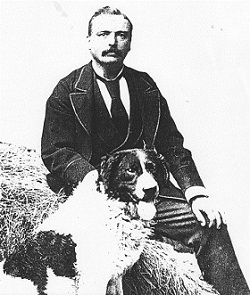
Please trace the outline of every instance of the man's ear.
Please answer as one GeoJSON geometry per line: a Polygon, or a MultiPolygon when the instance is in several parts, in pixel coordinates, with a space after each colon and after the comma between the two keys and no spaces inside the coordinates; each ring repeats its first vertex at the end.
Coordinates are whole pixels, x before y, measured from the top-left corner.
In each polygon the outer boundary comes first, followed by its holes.
{"type": "Polygon", "coordinates": [[[88,50],[92,49],[91,48],[91,36],[87,35],[86,38],[86,42],[88,50]]]}
{"type": "Polygon", "coordinates": [[[130,53],[131,50],[131,42],[130,40],[129,51],[130,53]]]}

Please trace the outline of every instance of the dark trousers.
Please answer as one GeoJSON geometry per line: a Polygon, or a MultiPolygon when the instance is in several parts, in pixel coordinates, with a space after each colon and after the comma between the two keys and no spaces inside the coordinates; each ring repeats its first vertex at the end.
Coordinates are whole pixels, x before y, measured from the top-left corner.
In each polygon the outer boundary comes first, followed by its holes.
{"type": "Polygon", "coordinates": [[[157,234],[180,242],[186,246],[193,248],[196,254],[198,264],[205,280],[212,285],[219,291],[221,295],[246,295],[250,294],[247,284],[236,257],[226,225],[222,225],[221,229],[203,227],[202,228],[192,212],[190,205],[184,200],[176,198],[167,198],[160,198],[160,201],[157,205],[158,212],[156,218],[157,224],[155,228],[157,234]]]}

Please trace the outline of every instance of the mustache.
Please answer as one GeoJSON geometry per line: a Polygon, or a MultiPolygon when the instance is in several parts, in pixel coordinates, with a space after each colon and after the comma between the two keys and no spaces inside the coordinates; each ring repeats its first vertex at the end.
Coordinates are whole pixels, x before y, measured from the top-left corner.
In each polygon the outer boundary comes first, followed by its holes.
{"type": "Polygon", "coordinates": [[[115,48],[111,48],[111,49],[103,51],[102,54],[102,56],[104,56],[110,53],[115,53],[116,55],[121,57],[122,56],[121,51],[115,48]]]}

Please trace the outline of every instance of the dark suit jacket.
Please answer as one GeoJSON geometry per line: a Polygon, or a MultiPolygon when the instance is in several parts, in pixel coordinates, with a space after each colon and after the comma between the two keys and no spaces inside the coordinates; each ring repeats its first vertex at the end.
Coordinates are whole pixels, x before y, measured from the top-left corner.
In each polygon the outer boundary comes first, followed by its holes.
{"type": "MultiPolygon", "coordinates": [[[[46,108],[46,113],[42,138],[41,152],[44,163],[50,172],[48,176],[48,181],[52,189],[56,191],[61,187],[71,186],[77,184],[90,171],[96,168],[93,163],[92,158],[94,148],[93,143],[93,109],[94,83],[95,81],[91,62],[81,68],[74,71],[60,81],[47,101],[46,108]]],[[[161,94],[155,83],[148,74],[126,67],[125,66],[124,73],[135,86],[142,120],[141,130],[137,130],[136,136],[140,137],[148,148],[155,147],[166,159],[170,165],[171,172],[183,192],[189,187],[195,185],[203,185],[198,173],[191,155],[190,151],[183,147],[183,137],[177,129],[175,124],[170,114],[168,106],[166,101],[161,94]]],[[[99,137],[110,146],[109,152],[126,147],[126,141],[117,145],[115,138],[120,138],[106,111],[106,115],[101,120],[101,124],[99,127],[99,137]]],[[[131,124],[133,128],[133,113],[131,113],[131,124]]]]}

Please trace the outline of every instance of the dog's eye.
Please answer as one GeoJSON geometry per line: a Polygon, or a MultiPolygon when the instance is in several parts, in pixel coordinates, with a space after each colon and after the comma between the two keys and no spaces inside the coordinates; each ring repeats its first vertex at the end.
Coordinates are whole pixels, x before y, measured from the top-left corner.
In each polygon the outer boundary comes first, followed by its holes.
{"type": "Polygon", "coordinates": [[[125,181],[133,181],[137,173],[135,169],[130,167],[130,168],[125,169],[123,173],[122,174],[122,179],[125,181]]]}
{"type": "Polygon", "coordinates": [[[152,173],[156,172],[156,166],[153,162],[149,162],[145,164],[145,166],[146,170],[152,173]]]}
{"type": "Polygon", "coordinates": [[[135,168],[131,167],[129,168],[125,171],[129,174],[133,174],[133,176],[136,172],[135,168]]]}

